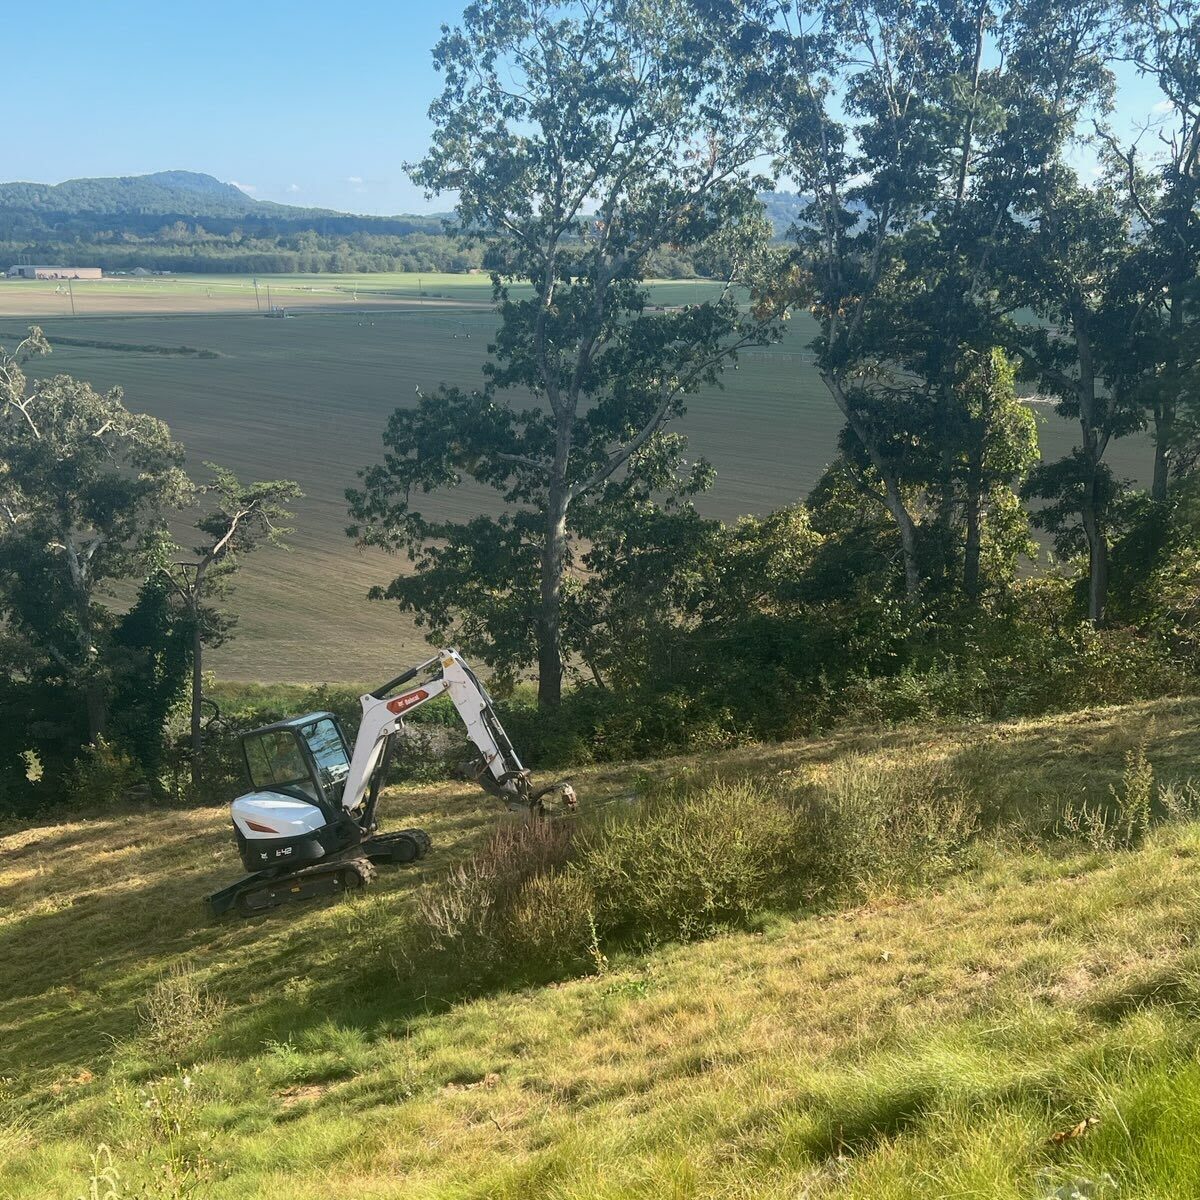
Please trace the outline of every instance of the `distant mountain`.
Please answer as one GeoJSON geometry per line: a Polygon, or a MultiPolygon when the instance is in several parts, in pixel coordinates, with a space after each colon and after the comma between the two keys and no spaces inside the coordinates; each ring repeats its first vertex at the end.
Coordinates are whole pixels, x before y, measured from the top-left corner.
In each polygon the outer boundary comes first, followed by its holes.
{"type": "MultiPolygon", "coordinates": [[[[445,214],[370,216],[256,200],[232,184],[203,173],[175,170],[137,176],[72,179],[56,185],[22,182],[0,183],[0,262],[70,261],[83,265],[98,265],[108,272],[141,268],[184,272],[339,273],[358,271],[468,271],[482,266],[484,249],[444,235],[445,214]]],[[[807,200],[787,191],[760,196],[778,238],[784,236],[807,200]]],[[[688,259],[659,266],[685,274],[699,268],[688,259]]]]}
{"type": "Polygon", "coordinates": [[[206,174],[177,170],[138,176],[72,179],[56,185],[21,182],[0,184],[0,235],[4,240],[72,234],[85,234],[91,230],[145,234],[177,220],[200,222],[209,233],[228,233],[235,222],[252,234],[296,232],[308,228],[323,234],[366,232],[377,234],[441,233],[441,214],[380,217],[341,213],[326,209],[296,207],[252,198],[237,187],[206,174]]]}
{"type": "Polygon", "coordinates": [[[810,202],[809,197],[786,191],[760,193],[758,199],[762,202],[777,238],[784,237],[801,212],[810,202]]]}

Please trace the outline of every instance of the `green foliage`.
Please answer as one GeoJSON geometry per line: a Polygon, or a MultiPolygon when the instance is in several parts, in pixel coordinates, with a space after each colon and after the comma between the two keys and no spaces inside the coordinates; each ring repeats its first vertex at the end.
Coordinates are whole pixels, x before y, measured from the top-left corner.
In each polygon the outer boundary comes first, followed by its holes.
{"type": "Polygon", "coordinates": [[[132,792],[146,781],[143,770],[129,755],[112,746],[102,736],[81,747],[79,755],[65,773],[63,787],[68,800],[82,806],[95,807],[110,806],[129,799],[132,792]]]}
{"type": "Polygon", "coordinates": [[[635,942],[694,939],[724,928],[749,926],[764,913],[798,901],[812,885],[804,831],[787,802],[750,784],[717,782],[707,787],[654,797],[584,833],[570,869],[579,873],[594,896],[596,928],[602,941],[635,942]]]}
{"type": "Polygon", "coordinates": [[[927,884],[965,866],[969,861],[973,840],[980,827],[981,802],[947,766],[927,763],[907,770],[848,755],[837,762],[822,786],[809,801],[807,836],[816,844],[812,855],[829,897],[859,898],[874,892],[927,884]]]}
{"type": "Polygon", "coordinates": [[[686,464],[683,439],[666,431],[696,389],[713,382],[739,348],[768,341],[767,323],[742,311],[730,286],[714,299],[672,310],[650,310],[645,281],[661,245],[691,251],[719,237],[735,276],[744,276],[769,237],[751,173],[762,131],[738,106],[721,104],[740,65],[692,7],[672,0],[637,7],[605,2],[593,11],[507,0],[499,5],[469,5],[459,26],[445,29],[434,54],[446,80],[434,107],[432,144],[413,177],[433,193],[457,191],[459,220],[493,238],[487,257],[502,321],[478,392],[445,387],[392,415],[384,439],[387,455],[348,496],[358,543],[403,551],[418,568],[374,592],[415,613],[439,641],[450,637],[504,676],[537,661],[541,705],[558,706],[564,673],[586,636],[587,616],[576,612],[580,542],[666,497],[701,489],[708,467],[686,464]],[[465,521],[427,516],[420,496],[457,486],[468,478],[497,492],[496,513],[465,521]],[[529,391],[547,402],[530,408],[522,397],[529,391]]]}

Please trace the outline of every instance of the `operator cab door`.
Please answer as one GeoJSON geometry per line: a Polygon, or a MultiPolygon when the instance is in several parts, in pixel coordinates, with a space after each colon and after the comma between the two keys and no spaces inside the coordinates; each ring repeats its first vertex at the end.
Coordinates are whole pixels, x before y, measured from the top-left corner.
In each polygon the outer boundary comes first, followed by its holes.
{"type": "Polygon", "coordinates": [[[342,792],[349,769],[349,753],[340,727],[332,714],[316,714],[309,717],[247,733],[243,738],[243,750],[247,771],[252,787],[257,791],[270,791],[305,800],[322,808],[331,821],[340,813],[342,792]]]}

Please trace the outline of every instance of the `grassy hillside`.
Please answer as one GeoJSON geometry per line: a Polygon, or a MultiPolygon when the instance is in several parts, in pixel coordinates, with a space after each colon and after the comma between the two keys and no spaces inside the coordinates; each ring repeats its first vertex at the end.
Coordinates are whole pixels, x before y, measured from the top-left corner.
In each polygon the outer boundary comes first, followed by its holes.
{"type": "MultiPolygon", "coordinates": [[[[441,382],[476,387],[494,324],[486,279],[469,275],[423,281],[427,289],[454,295],[454,302],[415,303],[416,278],[377,276],[331,283],[297,278],[285,283],[313,299],[342,305],[324,313],[301,308],[293,320],[274,320],[244,315],[39,318],[55,344],[53,356],[32,366],[37,373],[67,371],[104,388],[120,384],[130,407],[164,418],[188,449],[190,465],[200,475],[209,459],[231,467],[246,479],[294,477],[303,489],[290,556],[267,551],[248,562],[238,590],[239,636],[212,656],[212,666],[223,679],[324,681],[370,679],[418,651],[422,643],[412,625],[389,608],[366,602],[366,589],[404,568],[380,555],[359,555],[345,537],[345,492],[360,468],[379,460],[383,427],[391,410],[441,382]],[[351,298],[359,285],[407,295],[406,309],[359,311],[351,298]]],[[[681,424],[694,453],[708,456],[717,467],[717,486],[699,502],[707,513],[727,519],[766,511],[805,496],[834,454],[840,417],[812,370],[804,346],[812,331],[799,317],[781,345],[746,353],[722,383],[692,398],[681,424]]],[[[1148,443],[1133,437],[1115,442],[1108,456],[1118,474],[1137,475],[1149,461],[1148,443]]],[[[1057,458],[1074,444],[1075,430],[1039,405],[1043,452],[1057,458]]],[[[492,500],[466,487],[455,495],[431,497],[428,510],[468,515],[492,500]]],[[[653,294],[663,305],[696,298],[708,284],[656,283],[653,294]]],[[[161,287],[193,290],[181,298],[190,305],[205,287],[220,297],[222,284],[168,280],[161,287]]],[[[0,343],[12,346],[21,332],[20,319],[0,320],[0,343]]],[[[255,305],[249,280],[228,286],[243,305],[255,305]]],[[[128,287],[154,290],[154,280],[128,287]]]]}
{"type": "Polygon", "coordinates": [[[897,773],[936,770],[991,821],[968,857],[921,888],[877,878],[858,901],[763,916],[754,927],[686,945],[652,942],[592,957],[590,974],[542,986],[480,982],[468,961],[424,974],[398,960],[420,888],[476,846],[495,814],[449,786],[391,795],[387,823],[424,822],[439,847],[419,870],[384,875],[369,896],[246,922],[209,923],[197,899],[236,871],[223,811],[123,811],[6,830],[0,841],[0,1195],[7,1197],[474,1197],[1062,1197],[1191,1198],[1200,1187],[1199,959],[1194,945],[1200,900],[1200,826],[1182,820],[1161,824],[1138,850],[1111,850],[1047,836],[1046,817],[1120,791],[1127,752],[1142,743],[1160,786],[1189,776],[1200,748],[1200,702],[1182,700],[988,728],[848,734],[835,740],[738,751],[706,764],[681,760],[585,774],[576,783],[587,804],[616,818],[657,778],[691,774],[701,790],[718,777],[786,797],[873,783],[882,804],[897,773]]]}

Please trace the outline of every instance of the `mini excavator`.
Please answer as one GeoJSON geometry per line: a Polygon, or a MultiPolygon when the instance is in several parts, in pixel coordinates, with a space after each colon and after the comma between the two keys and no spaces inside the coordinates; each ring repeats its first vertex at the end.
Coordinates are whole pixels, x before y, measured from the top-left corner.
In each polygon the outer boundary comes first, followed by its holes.
{"type": "Polygon", "coordinates": [[[552,808],[552,796],[571,810],[577,803],[570,783],[559,781],[537,789],[509,741],[485,688],[456,650],[447,649],[361,697],[362,719],[352,753],[337,718],[331,712],[313,712],[249,731],[242,736],[242,753],[251,790],[232,801],[231,812],[237,845],[248,875],[206,898],[214,916],[233,910],[247,917],[293,901],[342,893],[369,884],[377,865],[406,865],[422,859],[430,848],[430,837],[419,828],[379,834],[375,810],[397,734],[403,729],[403,717],[444,693],[448,694],[479,756],[465,772],[507,807],[537,816],[552,808]],[[421,684],[395,695],[391,694],[421,676],[421,684]]]}

